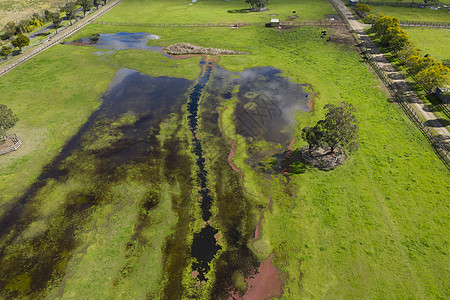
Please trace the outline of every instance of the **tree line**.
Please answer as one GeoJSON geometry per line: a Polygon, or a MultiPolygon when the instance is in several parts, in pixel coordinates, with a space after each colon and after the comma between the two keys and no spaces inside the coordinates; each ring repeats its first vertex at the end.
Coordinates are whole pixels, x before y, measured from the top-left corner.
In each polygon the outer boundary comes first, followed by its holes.
{"type": "MultiPolygon", "coordinates": [[[[444,65],[441,61],[437,61],[427,54],[422,55],[421,50],[414,45],[409,38],[405,30],[400,27],[400,23],[398,18],[380,13],[376,15],[366,15],[365,22],[373,24],[371,31],[374,32],[379,39],[381,44],[389,49],[399,58],[404,62],[409,72],[415,79],[421,85],[430,93],[438,87],[446,86],[450,84],[450,68],[444,65]]],[[[365,7],[363,11],[368,11],[365,7]]]]}
{"type": "MultiPolygon", "coordinates": [[[[49,10],[45,10],[42,14],[36,13],[29,19],[19,21],[19,22],[10,21],[4,26],[0,38],[3,40],[11,39],[11,45],[15,48],[19,48],[19,52],[21,52],[22,48],[29,45],[30,41],[25,34],[31,32],[44,25],[45,23],[52,22],[53,27],[57,33],[64,16],[72,26],[72,22],[75,18],[79,8],[83,11],[83,16],[93,8],[99,9],[97,8],[101,5],[105,5],[109,0],[78,0],[73,2],[69,2],[63,6],[61,6],[57,12],[50,12],[49,10]],[[18,36],[15,39],[14,36],[18,36]]],[[[13,52],[12,48],[4,45],[0,50],[0,56],[6,57],[13,52]]]]}

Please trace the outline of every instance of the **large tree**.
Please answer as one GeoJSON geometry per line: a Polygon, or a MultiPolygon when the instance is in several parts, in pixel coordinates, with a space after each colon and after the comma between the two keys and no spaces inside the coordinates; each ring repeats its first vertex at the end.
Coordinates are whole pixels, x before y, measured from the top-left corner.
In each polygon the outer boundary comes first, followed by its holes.
{"type": "Polygon", "coordinates": [[[332,104],[328,104],[323,107],[328,111],[324,120],[319,120],[314,127],[305,127],[302,131],[302,137],[309,145],[310,150],[316,147],[329,148],[331,153],[333,153],[337,147],[349,154],[358,148],[358,123],[355,115],[356,111],[352,104],[342,102],[340,105],[336,106],[332,104]]]}
{"type": "Polygon", "coordinates": [[[8,39],[12,38],[16,30],[16,26],[14,22],[12,21],[8,22],[7,22],[3,28],[3,34],[2,38],[7,39],[8,39]]]}
{"type": "Polygon", "coordinates": [[[70,25],[72,25],[72,20],[75,18],[77,9],[76,6],[77,5],[73,2],[69,2],[64,6],[64,10],[66,14],[67,19],[70,21],[70,25]]]}
{"type": "Polygon", "coordinates": [[[54,13],[52,17],[53,28],[54,27],[56,31],[57,34],[58,30],[59,25],[60,26],[62,19],[63,18],[61,18],[59,13],[54,13]]]}
{"type": "Polygon", "coordinates": [[[93,5],[93,0],[80,0],[79,3],[82,7],[84,16],[85,17],[86,12],[88,12],[92,9],[93,5]]]}
{"type": "Polygon", "coordinates": [[[257,10],[261,11],[268,3],[268,0],[245,0],[245,3],[247,3],[251,5],[251,10],[257,10]]]}
{"type": "Polygon", "coordinates": [[[6,59],[9,54],[12,53],[12,48],[11,48],[7,46],[2,46],[1,50],[0,51],[0,56],[4,56],[5,58],[6,59]]]}
{"type": "Polygon", "coordinates": [[[18,121],[18,117],[13,113],[11,109],[6,106],[7,105],[0,104],[0,134],[3,141],[6,140],[6,132],[13,127],[17,122],[18,121]]]}
{"type": "Polygon", "coordinates": [[[17,38],[11,41],[11,43],[15,48],[19,48],[19,51],[21,51],[23,47],[27,46],[31,43],[30,42],[29,38],[22,34],[20,34],[17,38]]]}

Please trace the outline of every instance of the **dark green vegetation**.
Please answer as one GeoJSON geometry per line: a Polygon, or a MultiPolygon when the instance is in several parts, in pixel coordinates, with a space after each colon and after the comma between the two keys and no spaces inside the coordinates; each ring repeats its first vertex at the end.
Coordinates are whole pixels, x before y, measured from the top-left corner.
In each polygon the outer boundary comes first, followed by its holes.
{"type": "Polygon", "coordinates": [[[4,104],[0,104],[0,133],[4,141],[6,138],[6,132],[13,127],[14,127],[18,120],[18,117],[14,114],[12,110],[5,105],[4,104]]]}
{"type": "Polygon", "coordinates": [[[346,103],[342,103],[338,106],[331,104],[325,105],[324,109],[328,110],[325,119],[318,121],[314,127],[306,127],[302,129],[302,137],[308,144],[310,149],[316,147],[329,148],[330,152],[334,152],[337,147],[341,148],[344,152],[351,153],[358,148],[358,126],[354,107],[350,104],[346,103]]]}
{"type": "MultiPolygon", "coordinates": [[[[126,106],[110,115],[104,112],[108,100],[97,101],[119,69],[130,68],[152,76],[142,89],[159,87],[154,77],[172,76],[193,87],[200,74],[199,59],[173,60],[155,52],[136,50],[108,51],[89,47],[57,45],[3,77],[0,83],[1,98],[21,118],[15,128],[25,143],[19,151],[0,158],[1,221],[6,219],[17,201],[26,200],[20,220],[3,227],[10,231],[0,239],[2,297],[57,296],[64,298],[177,298],[192,295],[207,298],[223,292],[232,283],[244,289],[241,278],[272,252],[275,265],[283,272],[285,298],[447,298],[448,207],[444,200],[449,198],[448,172],[423,136],[382,92],[378,81],[349,45],[328,43],[319,36],[323,29],[307,27],[283,31],[266,28],[142,28],[90,25],[71,39],[118,31],[139,32],[146,30],[162,37],[149,45],[165,46],[178,42],[250,52],[249,56],[225,56],[220,58],[204,91],[198,106],[199,137],[204,151],[209,187],[214,198],[211,220],[221,235],[217,237],[222,247],[212,265],[208,282],[199,290],[191,273],[190,251],[194,233],[200,232],[203,223],[197,199],[196,167],[187,120],[186,95],[165,113],[154,113],[162,119],[145,119],[146,107],[134,110],[126,106]],[[314,112],[298,113],[294,148],[304,147],[299,130],[325,117],[324,104],[350,102],[358,111],[360,149],[343,165],[328,173],[294,162],[289,179],[275,172],[266,172],[261,165],[271,165],[287,147],[289,139],[275,143],[256,137],[245,137],[236,133],[235,108],[241,106],[240,87],[229,83],[234,79],[217,66],[235,73],[251,68],[270,66],[279,69],[295,83],[308,83],[307,92],[314,95],[314,112]],[[260,210],[268,206],[271,197],[273,206],[265,212],[259,239],[252,241],[260,210]],[[236,151],[232,161],[243,172],[243,178],[229,166],[228,158],[232,145],[224,134],[236,142],[236,151]]],[[[149,19],[170,20],[171,12],[182,21],[181,8],[209,16],[201,1],[188,8],[184,1],[170,1],[167,5],[179,6],[180,10],[162,10],[162,2],[126,1],[103,18],[116,18],[134,22],[132,8],[146,6],[137,12],[149,19]]],[[[230,9],[234,2],[222,2],[216,9],[230,9]]]]}

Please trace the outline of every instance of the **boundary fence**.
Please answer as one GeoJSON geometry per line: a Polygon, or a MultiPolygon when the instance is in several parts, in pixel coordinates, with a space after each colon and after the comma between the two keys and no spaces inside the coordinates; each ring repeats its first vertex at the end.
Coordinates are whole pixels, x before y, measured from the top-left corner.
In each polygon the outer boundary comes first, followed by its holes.
{"type": "Polygon", "coordinates": [[[351,33],[357,44],[357,48],[361,56],[368,62],[379,77],[384,83],[394,100],[410,119],[417,125],[419,129],[429,141],[440,158],[448,169],[450,169],[450,155],[448,147],[434,134],[433,134],[422,120],[422,119],[412,107],[399,86],[389,78],[385,72],[378,67],[374,59],[359,37],[359,36],[353,29],[345,16],[334,1],[330,0],[331,3],[335,8],[341,18],[345,23],[351,33]]]}
{"type": "Polygon", "coordinates": [[[376,1],[364,0],[359,1],[364,4],[366,4],[374,6],[384,6],[405,7],[415,7],[419,8],[432,7],[442,7],[446,8],[444,3],[438,2],[431,3],[417,2],[402,2],[400,1],[394,2],[376,1]]]}
{"type": "Polygon", "coordinates": [[[14,145],[4,149],[0,150],[0,155],[1,155],[14,151],[16,151],[22,144],[21,140],[20,140],[16,134],[15,133],[13,138],[12,136],[11,139],[14,144],[14,145]]]}
{"type": "Polygon", "coordinates": [[[450,28],[450,23],[446,22],[441,22],[421,21],[400,21],[400,26],[413,27],[427,27],[446,28],[450,28]]]}
{"type": "MultiPolygon", "coordinates": [[[[182,23],[177,24],[167,23],[141,23],[119,22],[96,21],[91,24],[105,25],[118,26],[141,27],[234,27],[255,26],[259,26],[264,27],[267,23],[258,22],[256,23],[194,23],[190,24],[182,23]]],[[[284,26],[294,26],[298,27],[303,26],[345,26],[344,22],[340,20],[331,21],[325,20],[310,22],[280,22],[279,25],[284,26]]]]}

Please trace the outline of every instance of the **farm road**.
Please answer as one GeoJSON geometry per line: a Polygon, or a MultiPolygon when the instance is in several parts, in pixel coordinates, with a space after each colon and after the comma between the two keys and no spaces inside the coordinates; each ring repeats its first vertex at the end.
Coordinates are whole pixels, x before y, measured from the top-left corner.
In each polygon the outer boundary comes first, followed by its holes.
{"type": "Polygon", "coordinates": [[[447,145],[447,148],[450,144],[450,133],[440,121],[436,117],[432,111],[424,104],[411,87],[404,79],[402,75],[398,72],[395,69],[387,60],[377,47],[374,44],[365,32],[365,28],[372,26],[370,25],[360,23],[343,3],[342,0],[329,0],[336,4],[336,6],[346,18],[354,32],[359,35],[360,40],[362,41],[363,45],[372,56],[376,65],[394,82],[399,86],[403,93],[409,100],[414,109],[424,118],[429,129],[435,130],[438,134],[443,143],[447,145]]]}
{"type": "Polygon", "coordinates": [[[112,0],[100,9],[88,15],[84,18],[63,30],[53,36],[46,42],[35,47],[30,48],[26,50],[26,52],[11,59],[2,66],[0,66],[0,77],[7,73],[22,63],[30,59],[38,54],[43,51],[59,43],[94,20],[102,15],[108,11],[123,0],[112,0]]]}

